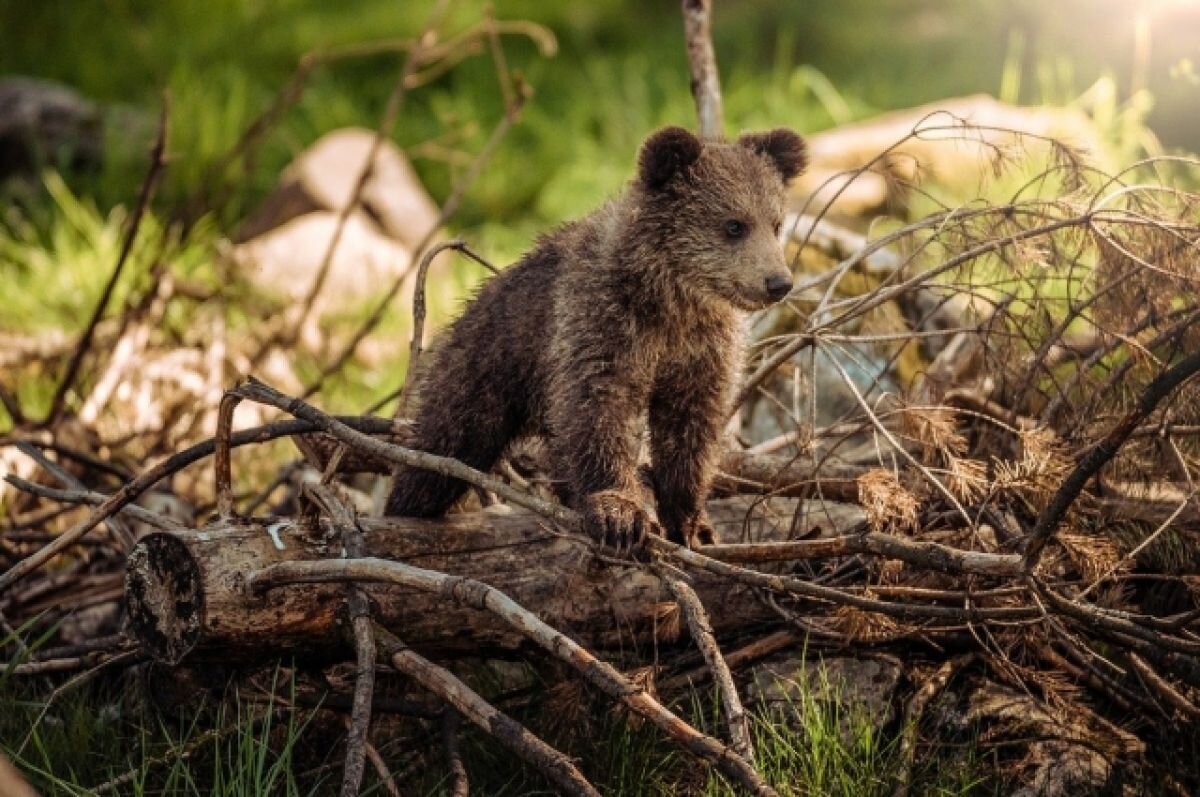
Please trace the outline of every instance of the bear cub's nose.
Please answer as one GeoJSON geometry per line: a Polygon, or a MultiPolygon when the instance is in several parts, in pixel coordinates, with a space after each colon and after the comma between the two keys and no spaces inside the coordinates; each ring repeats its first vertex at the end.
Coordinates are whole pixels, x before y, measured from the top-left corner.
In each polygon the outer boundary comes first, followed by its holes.
{"type": "Polygon", "coordinates": [[[766,290],[768,295],[772,301],[778,301],[785,297],[791,290],[793,286],[792,280],[786,276],[772,275],[766,279],[766,290]]]}

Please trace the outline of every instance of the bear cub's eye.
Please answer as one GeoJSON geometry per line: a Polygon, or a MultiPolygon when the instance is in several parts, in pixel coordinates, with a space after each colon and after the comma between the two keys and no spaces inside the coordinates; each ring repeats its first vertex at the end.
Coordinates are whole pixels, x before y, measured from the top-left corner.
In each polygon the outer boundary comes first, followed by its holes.
{"type": "Polygon", "coordinates": [[[743,238],[747,232],[747,225],[739,220],[727,220],[724,225],[724,231],[727,237],[732,240],[743,238]]]}
{"type": "Polygon", "coordinates": [[[782,223],[777,221],[774,225],[773,229],[775,237],[779,238],[781,231],[782,223]]]}

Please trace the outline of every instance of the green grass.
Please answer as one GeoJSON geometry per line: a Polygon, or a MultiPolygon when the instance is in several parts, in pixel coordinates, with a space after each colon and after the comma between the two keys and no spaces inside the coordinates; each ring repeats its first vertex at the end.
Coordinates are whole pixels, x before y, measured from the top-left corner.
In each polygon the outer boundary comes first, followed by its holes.
{"type": "MultiPolygon", "coordinates": [[[[199,699],[196,704],[168,713],[129,687],[133,674],[101,678],[62,693],[48,709],[49,686],[45,680],[13,677],[10,669],[0,674],[0,748],[46,797],[83,795],[112,778],[132,773],[116,793],[126,795],[253,797],[270,794],[303,797],[334,793],[341,771],[340,723],[316,723],[313,709],[266,711],[265,703],[294,704],[295,684],[277,670],[253,701],[233,686],[219,700],[199,699]]],[[[839,707],[835,691],[801,682],[785,720],[777,709],[752,711],[751,727],[761,772],[786,795],[865,796],[890,794],[901,765],[895,723],[881,729],[861,708],[839,707]]],[[[666,740],[656,728],[614,710],[607,699],[579,690],[577,704],[538,700],[515,715],[551,743],[575,757],[585,774],[602,793],[616,795],[732,795],[738,793],[718,775],[666,740]]],[[[497,797],[552,793],[543,780],[490,738],[464,723],[464,756],[473,792],[497,797]]],[[[963,746],[924,749],[914,771],[912,794],[942,797],[991,793],[973,740],[963,746]]],[[[379,751],[394,772],[403,772],[415,752],[426,756],[409,788],[433,797],[445,789],[435,727],[424,729],[409,722],[397,744],[379,738],[379,751]]],[[[714,695],[696,692],[674,707],[704,732],[724,736],[724,726],[714,695]]],[[[484,669],[471,677],[485,693],[494,677],[484,669]]],[[[378,794],[380,787],[369,767],[364,794],[378,794]]],[[[28,642],[36,650],[45,639],[28,642]]]]}
{"type": "MultiPolygon", "coordinates": [[[[0,674],[0,748],[46,797],[81,797],[111,779],[122,778],[115,795],[173,795],[179,797],[251,797],[262,794],[292,797],[325,794],[333,773],[340,773],[340,765],[321,767],[318,773],[304,778],[300,774],[323,762],[300,758],[297,749],[309,728],[312,712],[264,710],[262,701],[248,701],[234,689],[210,706],[202,702],[170,715],[143,703],[119,681],[101,681],[66,691],[47,708],[48,688],[34,679],[12,677],[0,674]]],[[[264,699],[288,702],[293,694],[290,683],[274,681],[264,699]]]]}
{"type": "MultiPolygon", "coordinates": [[[[777,707],[750,710],[751,731],[760,773],[787,797],[873,797],[891,794],[901,769],[897,721],[880,729],[860,705],[838,703],[836,690],[812,688],[803,680],[786,713],[777,707]]],[[[665,739],[655,727],[613,710],[606,700],[587,696],[569,719],[562,719],[563,707],[533,708],[520,720],[575,758],[586,777],[604,794],[655,797],[681,794],[727,797],[742,793],[722,777],[665,739]]],[[[917,755],[910,794],[934,797],[961,797],[996,793],[973,737],[952,745],[924,747],[917,755]]],[[[464,756],[473,789],[496,797],[553,793],[542,781],[492,742],[472,730],[467,734],[464,756]]],[[[714,694],[693,693],[674,707],[704,732],[724,738],[726,731],[714,694]]],[[[424,792],[432,797],[443,793],[445,784],[436,773],[424,792]]]]}

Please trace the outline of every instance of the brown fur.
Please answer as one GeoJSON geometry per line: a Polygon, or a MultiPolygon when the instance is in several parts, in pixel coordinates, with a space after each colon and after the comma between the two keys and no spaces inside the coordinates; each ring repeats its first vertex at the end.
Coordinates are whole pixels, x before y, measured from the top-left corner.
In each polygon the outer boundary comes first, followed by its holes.
{"type": "MultiPolygon", "coordinates": [[[[411,446],[455,458],[483,471],[490,470],[513,440],[525,435],[547,436],[557,475],[566,480],[569,499],[593,534],[618,549],[638,544],[645,533],[665,531],[671,540],[693,544],[714,539],[703,508],[715,467],[719,439],[739,365],[744,312],[770,304],[792,285],[778,234],[784,211],[786,182],[804,167],[803,140],[786,129],[742,137],[735,143],[702,143],[681,128],[666,128],[651,136],[641,149],[638,177],[618,199],[545,237],[517,264],[489,282],[426,357],[417,380],[419,404],[411,446]],[[657,504],[657,521],[639,504],[638,433],[649,424],[650,478],[657,504]]],[[[467,485],[426,471],[402,467],[396,472],[387,514],[427,517],[441,515],[461,496],[467,485]]]]}

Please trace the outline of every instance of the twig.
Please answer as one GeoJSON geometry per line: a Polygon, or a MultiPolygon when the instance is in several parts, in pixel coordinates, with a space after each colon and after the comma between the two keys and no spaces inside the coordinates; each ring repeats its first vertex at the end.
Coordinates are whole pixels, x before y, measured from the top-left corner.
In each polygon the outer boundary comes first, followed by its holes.
{"type": "MultiPolygon", "coordinates": [[[[70,547],[107,518],[128,505],[157,482],[214,453],[216,446],[216,439],[209,439],[166,458],[137,477],[112,494],[80,523],[63,532],[47,545],[19,562],[0,576],[0,594],[19,580],[38,569],[70,547]]],[[[229,440],[229,448],[235,448],[247,444],[264,442],[281,437],[317,431],[322,428],[306,421],[281,421],[233,433],[229,440]]],[[[356,427],[373,434],[381,434],[393,428],[391,422],[382,419],[347,415],[339,420],[349,428],[356,427]]]]}
{"type": "Polygon", "coordinates": [[[204,730],[195,736],[185,745],[155,757],[144,759],[136,767],[93,787],[88,793],[97,795],[109,793],[146,776],[152,768],[175,762],[189,759],[203,747],[235,732],[245,732],[256,733],[266,718],[283,716],[286,708],[272,702],[273,709],[264,711],[260,716],[251,718],[248,723],[239,719],[221,727],[204,730]]]}
{"type": "Polygon", "coordinates": [[[722,136],[723,116],[719,78],[711,36],[711,0],[682,0],[682,10],[684,21],[684,29],[691,80],[691,90],[697,110],[700,136],[705,139],[718,139],[722,136]]]}
{"type": "Polygon", "coordinates": [[[11,674],[19,676],[31,676],[58,673],[72,672],[93,667],[99,664],[103,664],[119,651],[109,649],[84,653],[80,655],[65,657],[46,658],[34,661],[27,661],[19,664],[5,663],[0,663],[0,669],[6,670],[11,666],[11,674]]]}
{"type": "MultiPolygon", "coordinates": [[[[401,797],[401,793],[394,780],[392,773],[375,746],[368,741],[364,741],[363,745],[366,758],[371,764],[384,788],[390,797],[401,797]]],[[[344,717],[344,724],[348,731],[352,728],[351,717],[344,717]]]]}
{"type": "Polygon", "coordinates": [[[664,581],[682,610],[692,637],[712,674],[723,704],[730,735],[731,749],[750,763],[754,763],[754,751],[747,718],[729,667],[717,644],[710,620],[698,595],[682,578],[663,567],[657,567],[656,571],[664,581]]]}
{"type": "Polygon", "coordinates": [[[901,762],[893,797],[908,797],[913,773],[913,764],[919,739],[920,719],[926,707],[947,685],[957,672],[972,660],[974,654],[964,654],[945,661],[931,677],[912,695],[906,706],[899,754],[901,762]]]}
{"type": "Polygon", "coordinates": [[[507,109],[486,143],[463,175],[456,183],[439,211],[439,216],[414,248],[407,267],[395,279],[387,292],[341,351],[306,388],[303,394],[306,398],[317,392],[327,378],[338,371],[353,355],[361,343],[381,321],[391,303],[399,292],[418,253],[423,252],[443,225],[455,214],[467,190],[475,181],[499,144],[515,122],[529,96],[529,89],[523,83],[516,95],[515,105],[507,109]]]}
{"type": "Polygon", "coordinates": [[[135,649],[115,654],[103,660],[54,689],[44,702],[23,741],[16,752],[19,754],[24,751],[52,706],[57,699],[70,690],[88,682],[105,669],[130,662],[143,659],[145,655],[141,650],[135,649]]]}
{"type": "Polygon", "coordinates": [[[143,218],[162,171],[167,137],[169,106],[168,96],[164,94],[160,113],[158,135],[151,153],[150,167],[143,181],[135,208],[128,225],[116,263],[87,324],[76,345],[63,377],[58,384],[52,398],[43,426],[50,427],[55,424],[63,408],[66,396],[76,380],[82,361],[88,353],[97,327],[106,309],[132,249],[143,218]]]}
{"type": "Polygon", "coordinates": [[[570,521],[578,522],[578,516],[564,507],[543,500],[515,489],[500,479],[486,475],[456,460],[397,446],[354,430],[350,426],[327,415],[301,399],[289,397],[253,377],[249,377],[228,392],[233,395],[283,410],[299,419],[308,421],[349,446],[393,463],[429,470],[465,481],[548,518],[570,525],[570,521]]]}
{"type": "MultiPolygon", "coordinates": [[[[568,757],[548,745],[517,722],[492,706],[453,674],[411,650],[393,634],[377,625],[375,631],[381,655],[396,669],[451,705],[466,718],[540,772],[566,794],[587,797],[599,797],[599,793],[586,779],[568,757]]],[[[343,564],[344,562],[325,562],[317,564],[343,564]]]]}
{"type": "Polygon", "coordinates": [[[974,574],[1001,577],[1021,574],[1021,557],[1015,554],[997,554],[959,549],[937,543],[914,541],[886,533],[866,531],[864,523],[862,531],[830,538],[764,543],[741,543],[699,546],[699,553],[729,563],[758,563],[826,558],[857,554],[873,554],[895,559],[926,568],[952,574],[974,574]]]}
{"type": "Polygon", "coordinates": [[[437,244],[428,249],[421,259],[417,272],[413,298],[413,328],[406,379],[400,393],[401,401],[395,417],[402,417],[405,403],[411,395],[410,385],[414,384],[419,359],[424,349],[424,327],[426,316],[426,284],[429,267],[436,256],[447,249],[452,249],[466,255],[492,272],[497,273],[495,268],[483,258],[474,252],[459,238],[437,244]]]}
{"type": "MultiPolygon", "coordinates": [[[[373,172],[375,161],[384,141],[390,136],[408,93],[410,79],[422,62],[425,51],[425,42],[433,40],[433,33],[448,8],[449,0],[438,0],[429,14],[415,45],[409,49],[397,79],[388,97],[383,114],[348,199],[339,212],[334,229],[313,281],[300,306],[300,310],[288,333],[284,335],[283,342],[294,340],[312,311],[313,306],[325,283],[348,219],[359,204],[362,193],[373,172]]],[[[259,362],[261,353],[250,361],[259,362]]],[[[264,351],[269,343],[262,346],[264,351]]]]}
{"type": "Polygon", "coordinates": [[[56,440],[51,440],[40,439],[36,436],[28,437],[8,437],[0,438],[0,446],[15,445],[20,442],[24,442],[43,450],[49,451],[92,469],[100,471],[123,480],[132,478],[131,474],[123,468],[88,453],[63,444],[56,440]]]}
{"type": "MultiPolygon", "coordinates": [[[[103,504],[110,495],[88,490],[67,490],[52,488],[25,480],[11,474],[5,477],[5,481],[17,489],[41,497],[72,504],[80,504],[98,506],[103,504]]],[[[179,524],[139,506],[131,504],[120,508],[115,514],[126,515],[132,519],[162,530],[179,528],[179,524]]],[[[130,544],[132,548],[132,534],[130,544]]]]}
{"type": "Polygon", "coordinates": [[[1082,457],[1040,514],[1027,542],[1023,563],[1027,574],[1034,571],[1043,549],[1089,480],[1114,457],[1136,429],[1175,389],[1200,371],[1200,352],[1194,352],[1155,378],[1140,395],[1136,404],[1109,433],[1082,457]]]}
{"type": "Polygon", "coordinates": [[[214,473],[217,511],[220,517],[226,519],[233,518],[237,512],[232,486],[231,443],[233,414],[241,400],[240,396],[228,392],[222,396],[218,409],[217,423],[215,432],[214,473]]]}
{"type": "MultiPolygon", "coordinates": [[[[369,601],[365,592],[358,585],[350,584],[347,591],[348,612],[351,621],[357,668],[341,793],[343,797],[355,797],[361,788],[371,715],[376,657],[376,650],[369,601]]],[[[344,555],[350,559],[361,558],[365,553],[363,534],[354,512],[336,493],[332,485],[308,485],[307,494],[316,500],[329,515],[334,527],[341,531],[344,555]]]]}
{"type": "Polygon", "coordinates": [[[776,795],[775,791],[764,781],[747,761],[721,742],[698,731],[659,703],[647,691],[499,591],[477,580],[449,575],[377,558],[338,560],[282,562],[248,573],[246,584],[251,594],[260,594],[285,584],[354,581],[389,583],[440,594],[464,606],[486,611],[501,619],[554,656],[576,669],[587,682],[648,720],[688,751],[712,764],[728,777],[755,795],[776,795]]]}
{"type": "MultiPolygon", "coordinates": [[[[730,671],[743,665],[760,659],[799,643],[802,639],[790,629],[771,633],[723,656],[730,671]]],[[[696,685],[704,682],[712,673],[709,666],[705,665],[658,682],[658,689],[662,692],[696,685]]]]}
{"type": "Polygon", "coordinates": [[[0,384],[0,404],[8,414],[13,428],[19,428],[25,424],[26,418],[17,398],[5,385],[0,384]]]}
{"type": "MultiPolygon", "coordinates": [[[[20,440],[15,442],[16,448],[32,459],[59,481],[70,492],[88,497],[91,493],[79,479],[50,459],[39,449],[26,441],[20,440]]],[[[107,523],[115,541],[127,552],[135,543],[134,536],[125,523],[116,518],[110,518],[107,523]]],[[[33,483],[25,482],[27,486],[33,483]]]]}
{"type": "Polygon", "coordinates": [[[450,772],[450,785],[448,791],[451,797],[469,797],[469,781],[467,772],[462,759],[459,743],[459,713],[447,705],[441,717],[440,729],[443,748],[446,758],[447,766],[450,772]]]}
{"type": "Polygon", "coordinates": [[[1200,709],[1154,670],[1151,666],[1135,653],[1128,654],[1129,662],[1142,678],[1146,685],[1150,687],[1180,714],[1188,722],[1195,722],[1200,721],[1200,709]]]}

